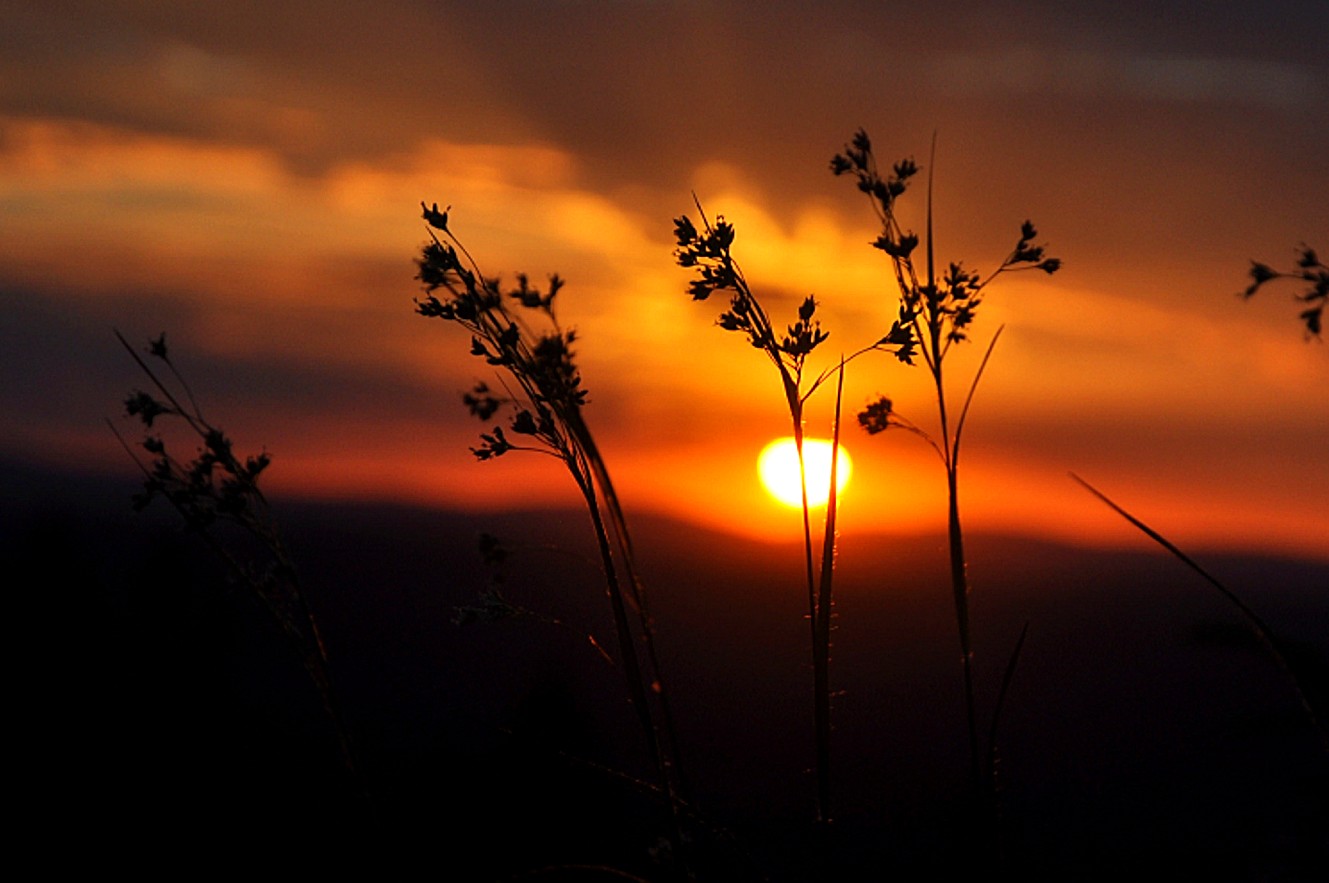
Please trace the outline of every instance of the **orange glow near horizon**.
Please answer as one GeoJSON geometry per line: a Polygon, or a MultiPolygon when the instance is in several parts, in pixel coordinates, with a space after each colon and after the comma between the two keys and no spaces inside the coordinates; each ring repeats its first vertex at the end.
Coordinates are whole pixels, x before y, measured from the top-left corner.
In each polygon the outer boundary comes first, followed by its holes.
{"type": "MultiPolygon", "coordinates": [[[[200,382],[199,396],[233,436],[273,453],[272,487],[322,499],[391,499],[480,511],[577,503],[565,476],[538,457],[478,465],[466,448],[482,430],[459,405],[460,394],[493,374],[451,327],[413,315],[413,257],[424,236],[418,201],[452,203],[454,226],[488,274],[562,275],[558,321],[578,332],[576,357],[590,395],[587,414],[629,512],[653,512],[771,541],[798,534],[795,514],[772,502],[752,464],[753,452],[787,425],[769,367],[738,339],[713,328],[722,305],[688,298],[686,272],[671,263],[670,216],[696,210],[675,181],[646,181],[624,190],[598,183],[575,150],[539,140],[479,143],[418,140],[389,157],[357,158],[298,174],[272,149],[58,120],[0,120],[0,200],[7,212],[0,269],[16,300],[13,364],[37,366],[17,381],[0,442],[16,454],[89,464],[121,456],[91,415],[113,413],[137,379],[108,331],[114,326],[140,341],[166,330],[185,374],[200,382]],[[37,384],[52,384],[49,394],[21,396],[37,384]]],[[[961,505],[966,528],[1129,545],[1137,537],[1064,477],[1075,470],[1179,544],[1280,549],[1329,558],[1326,475],[1304,461],[1329,422],[1324,396],[1325,347],[1303,341],[1293,313],[1274,293],[1247,303],[1238,298],[1246,252],[1278,262],[1279,248],[1316,233],[1312,225],[1239,245],[1230,266],[1182,248],[1150,265],[1122,264],[1110,236],[1102,243],[1079,230],[1077,217],[1043,217],[1036,192],[1029,203],[1067,267],[1054,278],[1031,274],[998,280],[968,343],[948,362],[952,396],[963,387],[994,328],[1007,327],[976,396],[966,432],[961,505]]],[[[829,337],[818,368],[878,337],[894,316],[896,296],[861,204],[762,192],[763,168],[736,168],[699,155],[692,180],[707,210],[737,224],[735,254],[778,325],[810,292],[829,337]]],[[[841,499],[844,532],[930,532],[944,528],[945,474],[917,438],[866,439],[845,431],[855,449],[853,485],[841,499]]],[[[925,425],[936,407],[926,372],[873,353],[854,361],[844,380],[846,411],[886,393],[909,418],[925,425]]],[[[945,250],[989,268],[1008,231],[954,234],[950,178],[939,198],[945,250]]],[[[811,399],[808,430],[828,434],[827,402],[811,399]]]]}

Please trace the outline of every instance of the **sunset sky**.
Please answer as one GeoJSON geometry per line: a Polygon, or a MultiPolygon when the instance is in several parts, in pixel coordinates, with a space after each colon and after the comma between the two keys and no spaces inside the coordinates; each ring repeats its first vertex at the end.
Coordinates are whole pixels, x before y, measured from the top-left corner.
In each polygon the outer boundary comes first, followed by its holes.
{"type": "MultiPolygon", "coordinates": [[[[1058,275],[1016,274],[993,283],[967,348],[952,361],[957,396],[997,327],[1006,325],[971,414],[961,478],[968,526],[1126,545],[1143,540],[1066,476],[1074,470],[1180,544],[1283,550],[1329,559],[1329,347],[1306,339],[1290,284],[1241,300],[1251,258],[1290,269],[1300,242],[1329,253],[1329,9],[1322,0],[1232,4],[1113,2],[676,2],[672,0],[316,3],[0,2],[0,361],[0,455],[32,464],[129,473],[125,455],[103,422],[141,380],[111,330],[143,342],[163,331],[210,416],[245,450],[269,450],[273,491],[332,499],[396,499],[475,509],[576,504],[574,487],[552,459],[527,455],[478,464],[467,450],[483,428],[461,407],[460,394],[489,371],[458,329],[413,314],[415,257],[425,237],[419,201],[452,205],[452,226],[488,274],[563,275],[560,320],[577,328],[591,421],[629,511],[659,512],[764,537],[795,530],[796,516],[761,493],[755,461],[765,443],[790,431],[777,376],[757,351],[713,325],[723,303],[692,303],[673,257],[672,218],[694,212],[692,194],[738,227],[735,254],[777,323],[791,321],[800,299],[813,293],[831,339],[814,356],[820,368],[886,333],[897,299],[868,203],[827,164],[858,126],[869,131],[883,163],[911,155],[925,167],[934,131],[937,257],[991,271],[1008,252],[1027,217],[1065,266],[1058,275]]],[[[934,530],[944,523],[944,473],[929,449],[905,433],[871,437],[846,427],[856,473],[843,498],[842,532],[934,530]]],[[[935,407],[922,370],[872,355],[853,362],[844,391],[851,413],[882,392],[916,423],[931,427],[935,407]]],[[[810,407],[809,433],[829,435],[832,400],[820,395],[810,407]]],[[[923,227],[923,187],[900,204],[906,224],[923,227]]]]}

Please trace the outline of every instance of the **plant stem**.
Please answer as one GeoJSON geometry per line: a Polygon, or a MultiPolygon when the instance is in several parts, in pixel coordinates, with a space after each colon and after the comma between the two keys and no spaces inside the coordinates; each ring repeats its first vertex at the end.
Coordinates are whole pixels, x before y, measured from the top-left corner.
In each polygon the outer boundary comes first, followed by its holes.
{"type": "MultiPolygon", "coordinates": [[[[628,616],[624,597],[613,555],[611,543],[593,486],[586,481],[580,482],[600,554],[619,647],[621,663],[625,671],[631,700],[649,747],[649,752],[659,773],[663,774],[659,745],[628,616]]],[[[667,782],[662,778],[661,784],[669,794],[667,782]]]]}
{"type": "MultiPolygon", "coordinates": [[[[811,529],[810,504],[808,496],[802,402],[796,386],[790,392],[790,378],[785,377],[799,467],[805,572],[808,598],[808,611],[813,669],[813,706],[816,818],[818,824],[830,822],[830,773],[829,637],[822,625],[826,613],[818,588],[811,529]]],[[[830,588],[828,580],[824,592],[829,597],[830,588]]],[[[835,493],[832,477],[832,499],[835,493]]]]}
{"type": "Polygon", "coordinates": [[[948,535],[951,578],[962,659],[968,734],[971,760],[970,767],[971,778],[975,789],[980,789],[982,781],[981,753],[979,746],[973,682],[973,660],[968,603],[969,588],[963,536],[960,520],[958,500],[958,476],[953,464],[947,470],[949,499],[948,512],[948,535]]]}
{"type": "Polygon", "coordinates": [[[839,434],[844,371],[842,358],[838,377],[827,507],[822,550],[820,580],[815,604],[814,635],[814,715],[816,746],[819,821],[825,824],[831,821],[830,755],[831,711],[829,677],[831,636],[833,609],[833,581],[838,503],[837,484],[839,434]]]}
{"type": "Polygon", "coordinates": [[[1155,530],[1128,512],[1096,488],[1074,473],[1069,476],[1123,518],[1195,572],[1213,587],[1239,611],[1256,638],[1275,663],[1288,678],[1302,707],[1314,728],[1323,750],[1329,755],[1329,727],[1317,711],[1304,690],[1299,676],[1279,647],[1279,643],[1269,626],[1235,594],[1178,547],[1155,530]]]}
{"type": "Polygon", "coordinates": [[[685,867],[680,786],[681,769],[677,755],[677,739],[654,643],[654,629],[637,574],[628,527],[611,479],[588,427],[576,409],[563,414],[576,455],[567,462],[583,495],[591,519],[605,575],[618,643],[631,700],[643,733],[661,793],[666,801],[669,814],[669,838],[681,867],[685,867]],[[627,609],[629,605],[637,612],[642,647],[640,652],[627,609]],[[621,560],[615,562],[615,545],[621,560]],[[638,652],[645,654],[644,668],[638,652]],[[653,695],[658,709],[651,704],[653,695]]]}

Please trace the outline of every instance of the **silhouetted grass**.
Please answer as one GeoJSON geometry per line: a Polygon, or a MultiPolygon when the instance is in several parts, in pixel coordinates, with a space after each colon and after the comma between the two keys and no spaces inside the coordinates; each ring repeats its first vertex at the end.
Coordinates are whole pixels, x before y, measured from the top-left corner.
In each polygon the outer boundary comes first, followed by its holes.
{"type": "Polygon", "coordinates": [[[596,540],[616,630],[619,661],[656,776],[656,785],[669,807],[676,861],[684,862],[680,817],[683,799],[681,770],[671,712],[655,646],[654,627],[638,572],[627,522],[607,467],[582,412],[587,396],[573,354],[575,331],[562,329],[556,318],[555,299],[564,283],[557,275],[550,276],[546,291],[531,286],[526,275],[517,276],[517,287],[504,291],[497,277],[486,277],[450,228],[448,212],[421,205],[430,238],[417,263],[426,295],[415,302],[420,315],[454,323],[471,335],[471,353],[499,372],[500,391],[481,381],[463,400],[474,416],[487,421],[501,411],[507,416],[507,430],[496,424],[472,451],[477,459],[486,462],[518,449],[551,455],[565,466],[583,498],[596,540]]]}
{"type": "Polygon", "coordinates": [[[1172,542],[1119,505],[1102,492],[1079,476],[1071,472],[1071,478],[1128,522],[1196,573],[1223,596],[1240,614],[1252,634],[1263,649],[1286,676],[1296,695],[1301,706],[1314,728],[1324,751],[1329,755],[1329,729],[1323,711],[1317,709],[1310,699],[1297,669],[1290,662],[1281,647],[1282,643],[1262,618],[1235,593],[1172,542]]]}
{"type": "Polygon", "coordinates": [[[179,513],[187,530],[199,536],[232,576],[267,610],[297,655],[316,690],[335,734],[342,762],[350,774],[359,779],[349,734],[332,688],[327,652],[315,619],[300,588],[296,567],[289,555],[267,501],[259,486],[259,478],[271,461],[266,452],[240,459],[223,429],[209,422],[169,353],[164,333],[150,342],[145,354],[160,363],[168,376],[161,377],[117,330],[114,334],[150,382],[155,392],[136,390],[127,397],[124,411],[142,424],[145,434],[138,446],[151,457],[146,463],[109,420],[108,424],[144,476],[143,490],[133,498],[134,509],[143,509],[156,499],[164,499],[179,513]],[[182,460],[172,453],[159,422],[174,424],[202,443],[192,460],[182,460]],[[238,542],[222,534],[222,526],[238,530],[238,542]]]}
{"type": "MultiPolygon", "coordinates": [[[[687,801],[677,739],[655,644],[655,633],[622,506],[583,412],[587,397],[573,351],[577,335],[559,325],[554,302],[564,282],[554,275],[543,290],[519,274],[513,287],[485,275],[450,227],[448,212],[422,205],[429,238],[417,263],[425,294],[415,302],[418,314],[455,324],[470,336],[470,354],[494,370],[497,385],[479,382],[462,400],[474,417],[492,422],[471,450],[478,461],[491,461],[518,450],[550,455],[568,470],[587,508],[615,628],[616,650],[654,779],[650,784],[550,747],[552,758],[646,790],[668,807],[671,844],[661,849],[651,873],[675,879],[733,879],[701,875],[694,859],[701,834],[714,835],[687,801]]],[[[802,469],[808,402],[834,373],[836,381],[832,451],[838,450],[845,365],[864,353],[882,349],[910,366],[920,360],[928,369],[937,402],[937,431],[928,431],[899,414],[884,396],[857,416],[869,434],[897,428],[922,437],[946,470],[948,573],[961,652],[971,783],[986,825],[995,820],[998,725],[1030,626],[1026,621],[1007,660],[985,732],[976,713],[969,577],[959,501],[960,454],[968,413],[1002,330],[994,333],[958,403],[947,387],[946,357],[966,339],[988,285],[1002,273],[1020,270],[1058,271],[1061,261],[1046,256],[1031,222],[1022,224],[1016,246],[986,278],[955,262],[940,271],[934,258],[931,171],[928,186],[927,229],[923,238],[901,228],[894,207],[919,169],[910,159],[898,162],[884,175],[878,170],[868,136],[861,130],[830,163],[833,173],[853,177],[882,224],[874,246],[888,255],[899,295],[888,333],[813,376],[806,361],[827,339],[816,315],[820,304],[808,295],[793,321],[778,332],[733,256],[735,229],[721,216],[710,219],[697,201],[700,228],[685,216],[675,219],[676,262],[696,274],[687,290],[696,301],[724,291],[730,302],[716,324],[741,334],[772,363],[779,377],[802,469]],[[920,244],[926,257],[914,262],[920,244]]],[[[146,429],[138,449],[116,433],[145,476],[136,508],[163,497],[267,610],[295,649],[336,732],[344,764],[355,773],[351,744],[332,692],[326,650],[259,484],[269,456],[238,457],[222,430],[207,420],[168,353],[164,335],[151,343],[146,354],[163,366],[156,370],[117,333],[153,390],[133,392],[125,410],[146,429]],[[170,420],[202,443],[192,460],[169,453],[157,422],[170,420]],[[234,527],[247,542],[235,545],[218,529],[234,527]]],[[[826,516],[818,553],[805,481],[802,502],[803,560],[812,653],[817,833],[832,820],[830,652],[834,607],[838,459],[833,456],[826,516]]],[[[1254,610],[1172,543],[1077,476],[1072,476],[1105,504],[1209,582],[1232,605],[1288,677],[1328,753],[1329,729],[1278,639],[1254,610]]],[[[1247,296],[1275,278],[1307,281],[1305,320],[1308,334],[1318,336],[1328,273],[1313,251],[1303,248],[1296,271],[1282,274],[1255,263],[1247,296]]],[[[606,863],[551,860],[510,880],[594,879],[644,882],[646,877],[606,863]]],[[[459,619],[535,618],[565,628],[568,623],[509,602],[497,576],[475,605],[456,608],[459,619]]],[[[960,824],[937,839],[977,854],[972,866],[991,877],[1004,874],[996,826],[985,829],[991,841],[976,841],[970,829],[960,824]]],[[[827,852],[816,852],[810,874],[836,880],[827,852]]],[[[491,537],[480,544],[488,565],[501,565],[505,552],[491,537]]],[[[612,655],[591,636],[576,628],[608,660],[612,655]]]]}
{"type": "MultiPolygon", "coordinates": [[[[831,720],[829,676],[831,626],[833,615],[833,577],[838,449],[832,444],[832,467],[820,565],[815,563],[804,454],[806,402],[835,371],[838,379],[834,435],[838,443],[840,400],[845,360],[842,356],[839,366],[808,379],[806,358],[829,337],[816,317],[817,301],[809,294],[799,306],[796,319],[780,334],[749,284],[732,252],[737,231],[721,214],[712,222],[694,196],[702,226],[700,230],[686,214],[675,219],[676,259],[679,266],[696,272],[688,290],[694,301],[704,301],[717,291],[729,294],[729,307],[716,321],[721,330],[743,333],[751,347],[761,351],[776,369],[786,403],[799,463],[805,574],[814,677],[813,703],[817,812],[820,822],[831,820],[830,751],[831,720]]],[[[877,345],[904,353],[913,345],[906,326],[900,323],[877,345]]]]}
{"type": "MultiPolygon", "coordinates": [[[[912,365],[915,356],[921,357],[932,378],[938,412],[938,431],[935,436],[895,413],[891,400],[883,396],[859,415],[860,424],[872,434],[897,426],[920,436],[936,451],[946,472],[948,496],[947,511],[951,583],[961,651],[970,755],[970,775],[977,792],[993,789],[996,724],[1001,710],[1000,700],[994,712],[986,751],[981,747],[974,692],[972,634],[969,612],[970,589],[959,505],[959,467],[964,428],[973,397],[1002,330],[995,332],[973,377],[957,416],[946,388],[945,362],[953,347],[965,341],[988,285],[1001,274],[1018,270],[1039,270],[1049,274],[1061,269],[1061,260],[1045,256],[1045,247],[1034,243],[1038,234],[1031,221],[1024,221],[1016,245],[995,271],[985,277],[953,261],[941,272],[936,265],[933,229],[932,173],[929,169],[926,230],[922,238],[901,226],[894,209],[919,169],[912,159],[898,160],[885,175],[879,170],[868,135],[861,129],[829,163],[835,176],[850,175],[868,198],[881,225],[881,233],[872,245],[889,256],[899,297],[898,314],[887,340],[903,326],[909,329],[915,345],[897,356],[912,365]],[[916,265],[913,253],[921,243],[926,257],[921,268],[916,265]]],[[[1003,698],[1025,637],[1023,632],[1013,653],[998,697],[1003,698]]]]}

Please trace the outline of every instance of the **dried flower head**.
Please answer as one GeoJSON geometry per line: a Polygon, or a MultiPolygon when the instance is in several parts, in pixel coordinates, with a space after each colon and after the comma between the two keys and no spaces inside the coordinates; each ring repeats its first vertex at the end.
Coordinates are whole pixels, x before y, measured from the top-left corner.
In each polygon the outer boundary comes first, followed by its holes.
{"type": "Polygon", "coordinates": [[[504,290],[498,278],[485,278],[449,229],[447,212],[422,205],[423,216],[430,229],[430,238],[417,261],[417,279],[423,283],[426,296],[416,299],[416,310],[422,316],[454,322],[470,333],[470,353],[502,371],[512,386],[504,384],[507,394],[495,396],[484,382],[462,396],[469,412],[485,421],[505,407],[510,411],[507,430],[531,440],[531,445],[515,444],[499,426],[481,436],[481,444],[471,449],[478,460],[490,460],[513,450],[539,450],[565,459],[576,456],[569,434],[569,424],[580,422],[580,409],[588,400],[574,356],[575,331],[562,329],[556,320],[555,299],[566,283],[557,275],[551,275],[545,290],[533,285],[526,274],[517,274],[515,287],[504,290]],[[546,327],[537,329],[526,318],[532,313],[540,314],[546,327]]]}

